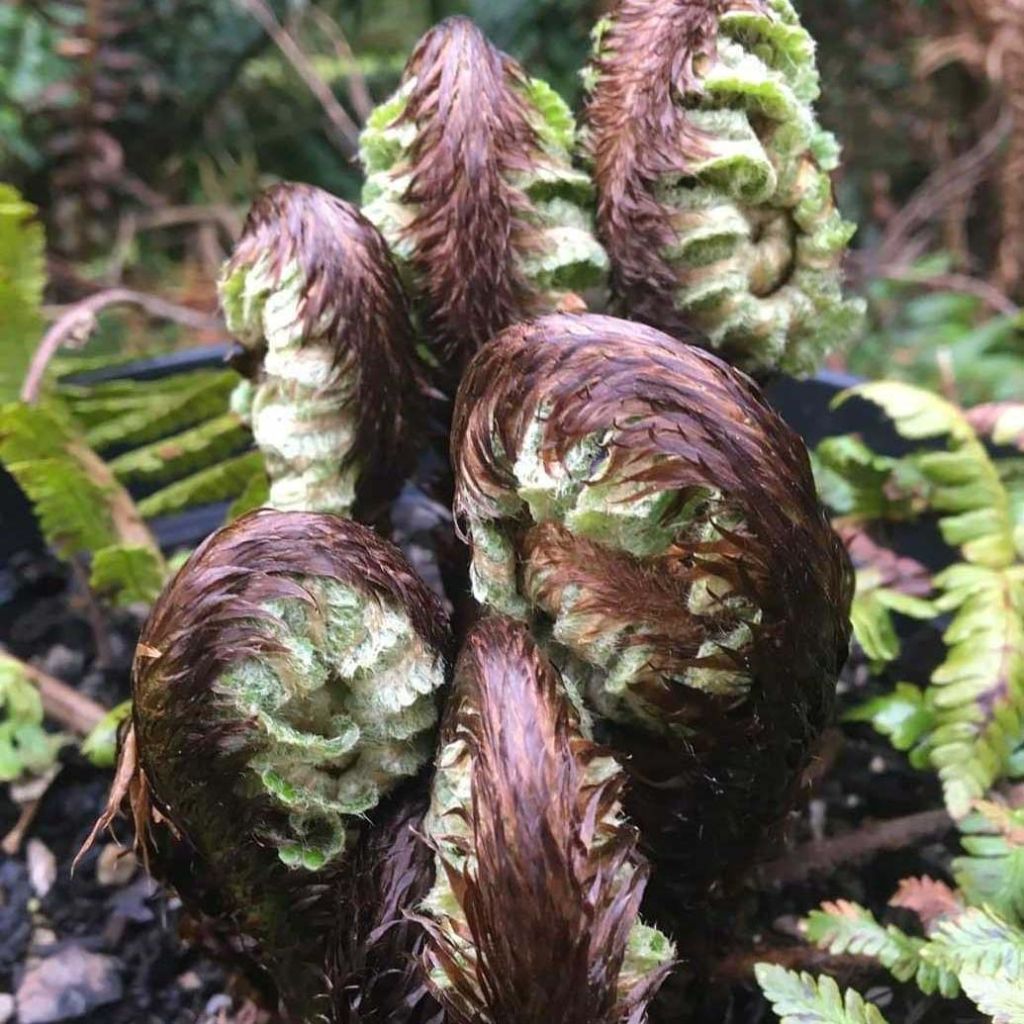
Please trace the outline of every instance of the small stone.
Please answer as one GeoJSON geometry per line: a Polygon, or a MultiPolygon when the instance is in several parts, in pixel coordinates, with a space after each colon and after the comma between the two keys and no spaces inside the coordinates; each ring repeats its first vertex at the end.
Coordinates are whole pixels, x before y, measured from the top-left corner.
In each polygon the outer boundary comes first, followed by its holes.
{"type": "Polygon", "coordinates": [[[869,771],[875,774],[883,774],[886,770],[886,759],[880,755],[875,755],[871,760],[869,764],[869,771]]]}
{"type": "Polygon", "coordinates": [[[83,1016],[97,1007],[121,1000],[123,990],[117,961],[110,957],[92,953],[72,944],[32,966],[26,972],[17,991],[16,1000],[19,1024],[50,1024],[83,1016]]]}
{"type": "Polygon", "coordinates": [[[202,980],[196,972],[191,970],[185,972],[178,977],[178,984],[180,988],[187,992],[193,992],[199,990],[202,986],[202,980]]]}
{"type": "Polygon", "coordinates": [[[138,867],[138,862],[133,852],[113,844],[104,846],[97,860],[96,871],[97,880],[102,886],[113,887],[126,885],[134,876],[138,867]]]}
{"type": "Polygon", "coordinates": [[[57,944],[57,935],[51,928],[43,926],[37,926],[32,933],[32,947],[34,951],[42,951],[54,946],[57,944]]]}
{"type": "Polygon", "coordinates": [[[55,856],[41,840],[33,838],[26,845],[26,858],[30,882],[33,890],[39,898],[44,898],[48,893],[56,880],[57,868],[57,862],[55,856]]]}
{"type": "Polygon", "coordinates": [[[6,1024],[13,1018],[15,1007],[15,999],[11,994],[5,993],[0,993],[0,1024],[6,1024]]]}
{"type": "Polygon", "coordinates": [[[207,1016],[215,1018],[221,1012],[230,1010],[232,1006],[232,1000],[226,993],[220,993],[210,998],[204,1008],[204,1012],[207,1016]]]}

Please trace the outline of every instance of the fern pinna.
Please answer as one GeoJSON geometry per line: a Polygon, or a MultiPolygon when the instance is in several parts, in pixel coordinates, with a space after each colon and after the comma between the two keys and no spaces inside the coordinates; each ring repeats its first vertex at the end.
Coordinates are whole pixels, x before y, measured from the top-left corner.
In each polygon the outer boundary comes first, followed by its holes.
{"type": "MultiPolygon", "coordinates": [[[[877,456],[854,439],[830,439],[816,451],[825,496],[847,525],[870,526],[872,519],[934,517],[944,540],[960,557],[932,578],[931,615],[950,617],[944,633],[947,655],[923,692],[907,683],[854,715],[875,721],[883,732],[913,719],[913,728],[901,730],[900,746],[915,749],[918,761],[930,763],[940,775],[948,809],[959,819],[1010,771],[1016,750],[1024,741],[1024,489],[1019,459],[991,454],[979,430],[989,433],[997,443],[1014,443],[1020,435],[1020,406],[985,407],[966,412],[933,393],[903,383],[883,382],[860,386],[848,394],[881,406],[902,436],[919,448],[900,458],[877,456]]],[[[885,662],[895,656],[889,611],[921,617],[930,614],[920,588],[922,567],[918,567],[917,595],[894,594],[892,588],[864,586],[883,564],[894,565],[892,553],[880,559],[877,548],[862,559],[861,587],[855,603],[854,625],[871,656],[885,662]]]]}

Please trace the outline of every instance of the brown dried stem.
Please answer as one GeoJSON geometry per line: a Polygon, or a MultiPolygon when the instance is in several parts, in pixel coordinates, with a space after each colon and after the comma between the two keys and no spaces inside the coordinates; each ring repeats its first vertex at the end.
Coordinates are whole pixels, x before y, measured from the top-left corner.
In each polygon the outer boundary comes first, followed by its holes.
{"type": "MultiPolygon", "coordinates": [[[[99,723],[106,714],[106,708],[60,680],[27,663],[18,662],[23,673],[39,690],[45,714],[64,728],[78,735],[87,736],[99,723]]],[[[11,655],[5,653],[4,657],[14,659],[11,655]]]]}
{"type": "Polygon", "coordinates": [[[196,330],[224,330],[219,318],[156,296],[125,288],[117,287],[98,292],[62,309],[54,322],[45,333],[32,359],[21,390],[21,401],[33,404],[38,398],[47,366],[62,347],[80,348],[97,328],[97,315],[104,310],[116,306],[137,306],[154,318],[171,321],[196,330]]]}
{"type": "Polygon", "coordinates": [[[235,0],[236,4],[251,15],[260,25],[271,40],[296,71],[322,108],[333,129],[330,133],[338,147],[347,157],[353,157],[358,148],[359,128],[335,96],[330,87],[317,72],[312,63],[296,41],[278,21],[271,7],[263,0],[235,0]]]}
{"type": "Polygon", "coordinates": [[[784,856],[761,866],[757,873],[759,881],[765,884],[786,884],[802,882],[812,875],[828,873],[841,864],[867,860],[879,852],[897,850],[928,839],[941,836],[954,827],[953,818],[943,809],[922,812],[886,821],[870,823],[848,834],[830,839],[805,843],[784,856]]]}

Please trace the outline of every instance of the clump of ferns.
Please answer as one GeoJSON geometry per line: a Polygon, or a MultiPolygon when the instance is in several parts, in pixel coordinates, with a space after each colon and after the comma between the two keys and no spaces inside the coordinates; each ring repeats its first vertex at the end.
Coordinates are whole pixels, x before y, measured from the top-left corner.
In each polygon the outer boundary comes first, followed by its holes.
{"type": "MultiPolygon", "coordinates": [[[[133,671],[134,707],[105,824],[124,806],[155,872],[176,887],[219,953],[241,963],[288,1019],[617,1024],[663,1013],[655,997],[679,954],[705,945],[703,910],[737,879],[799,791],[800,779],[829,716],[848,643],[852,569],[818,501],[807,451],[750,379],[714,355],[645,325],[586,313],[579,291],[599,281],[607,257],[590,232],[588,178],[572,164],[575,130],[564,104],[458,18],[428,32],[411,60],[398,93],[372,120],[363,143],[369,178],[365,214],[314,188],[279,184],[258,199],[220,283],[225,318],[245,348],[249,381],[236,398],[267,465],[269,507],[246,514],[198,548],[161,596],[140,640],[133,671]],[[455,396],[451,443],[456,515],[481,621],[453,640],[443,607],[397,550],[348,516],[381,522],[424,437],[423,349],[455,396]]],[[[782,2],[756,7],[753,31],[787,34],[793,12],[782,2]]],[[[695,26],[683,19],[666,42],[686,61],[695,26]]],[[[714,26],[691,5],[705,38],[714,26]]]]}

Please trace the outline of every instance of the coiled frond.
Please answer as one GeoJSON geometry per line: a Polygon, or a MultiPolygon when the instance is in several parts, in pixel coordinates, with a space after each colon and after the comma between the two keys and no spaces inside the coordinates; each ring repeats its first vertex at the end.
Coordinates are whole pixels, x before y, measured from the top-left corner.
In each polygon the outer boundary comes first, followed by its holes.
{"type": "Polygon", "coordinates": [[[454,1024],[535,1024],[555,1020],[567,1024],[604,1024],[642,1020],[645,1006],[664,978],[675,951],[663,935],[639,922],[637,915],[647,876],[646,864],[636,851],[636,834],[624,820],[619,806],[624,778],[613,757],[582,737],[577,718],[554,671],[520,624],[494,617],[479,624],[466,640],[456,671],[454,701],[448,713],[426,831],[437,852],[437,882],[425,902],[429,979],[454,1024]]]}
{"type": "Polygon", "coordinates": [[[564,308],[583,308],[579,292],[601,281],[607,260],[591,229],[592,188],[588,177],[571,166],[576,127],[568,107],[547,84],[528,76],[516,62],[496,49],[470,20],[453,17],[430,30],[421,40],[407,66],[398,93],[372,115],[362,139],[362,154],[368,177],[364,195],[366,215],[382,230],[419,299],[428,332],[440,348],[439,357],[456,372],[475,350],[499,330],[525,317],[564,308]]]}
{"type": "Polygon", "coordinates": [[[447,626],[439,604],[397,551],[365,527],[329,515],[264,511],[252,512],[212,536],[196,551],[158,601],[142,633],[133,672],[134,724],[141,770],[153,805],[176,836],[162,872],[198,910],[229,922],[238,939],[256,943],[286,1002],[326,998],[317,970],[329,960],[339,875],[350,869],[346,856],[361,846],[377,815],[389,817],[387,796],[418,773],[432,755],[437,693],[444,681],[447,626]],[[304,900],[310,913],[295,912],[304,900]]]}
{"type": "Polygon", "coordinates": [[[270,504],[281,509],[327,511],[350,515],[355,504],[365,511],[395,493],[413,456],[419,401],[412,333],[406,302],[386,245],[374,227],[353,206],[311,186],[284,183],[268,189],[253,204],[242,236],[223,272],[219,290],[228,326],[259,361],[256,391],[252,398],[251,419],[256,442],[264,453],[271,481],[270,504]]]}
{"type": "Polygon", "coordinates": [[[626,798],[626,809],[641,826],[646,845],[672,865],[652,878],[652,889],[679,884],[692,895],[719,873],[727,874],[750,852],[759,828],[776,818],[831,708],[836,678],[846,654],[852,581],[848,558],[818,504],[806,450],[748,379],[716,358],[649,328],[605,317],[555,315],[504,332],[478,354],[466,373],[456,403],[452,451],[456,474],[456,512],[473,549],[473,588],[482,602],[528,621],[612,748],[631,754],[626,767],[635,777],[626,798]]]}
{"type": "Polygon", "coordinates": [[[812,105],[820,91],[812,38],[801,26],[789,0],[620,0],[609,19],[598,26],[587,121],[598,199],[598,231],[612,261],[612,288],[628,314],[687,340],[707,343],[730,361],[750,371],[812,372],[826,352],[855,334],[862,314],[860,303],[841,298],[839,263],[854,228],[835,211],[829,174],[839,161],[837,141],[817,124],[812,105]]]}

